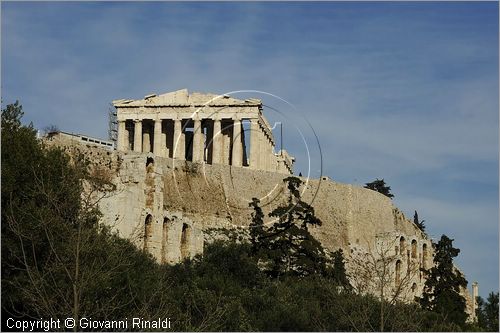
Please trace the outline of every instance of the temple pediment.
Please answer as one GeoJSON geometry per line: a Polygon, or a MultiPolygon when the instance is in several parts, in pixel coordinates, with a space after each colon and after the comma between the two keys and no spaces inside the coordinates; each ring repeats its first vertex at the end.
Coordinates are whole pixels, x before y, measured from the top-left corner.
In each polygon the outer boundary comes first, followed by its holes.
{"type": "Polygon", "coordinates": [[[261,106],[262,104],[261,100],[257,99],[252,99],[240,100],[227,95],[220,95],[208,93],[193,92],[189,93],[187,89],[183,89],[172,92],[170,92],[159,95],[153,94],[146,95],[143,99],[137,100],[128,100],[122,99],[113,101],[113,105],[116,107],[181,107],[195,106],[193,107],[214,106],[261,106]]]}

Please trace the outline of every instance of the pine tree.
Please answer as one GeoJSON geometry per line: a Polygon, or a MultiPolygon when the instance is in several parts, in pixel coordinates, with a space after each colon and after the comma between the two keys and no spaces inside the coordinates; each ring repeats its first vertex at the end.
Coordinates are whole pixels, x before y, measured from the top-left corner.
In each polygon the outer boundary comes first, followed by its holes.
{"type": "Polygon", "coordinates": [[[380,193],[392,199],[395,196],[389,192],[391,189],[390,186],[386,186],[384,179],[378,179],[378,177],[375,181],[368,183],[366,183],[364,187],[380,193]]]}
{"type": "Polygon", "coordinates": [[[326,269],[326,257],[323,247],[310,233],[308,229],[310,225],[321,225],[321,221],[315,216],[314,208],[301,200],[299,188],[303,181],[295,177],[286,177],[284,181],[289,192],[286,203],[273,210],[268,216],[278,219],[270,228],[263,228],[263,214],[258,201],[255,197],[249,205],[254,208],[250,233],[253,251],[263,262],[264,269],[269,276],[275,278],[285,275],[304,276],[316,273],[324,273],[326,269]]]}
{"type": "Polygon", "coordinates": [[[419,301],[423,308],[437,313],[443,316],[446,320],[454,323],[460,326],[464,326],[467,316],[465,312],[466,304],[464,297],[460,293],[460,289],[467,287],[467,281],[463,276],[455,267],[453,263],[453,258],[459,254],[460,250],[452,246],[453,240],[442,234],[441,240],[435,246],[434,267],[427,270],[423,270],[427,276],[423,294],[419,301]]]}
{"type": "Polygon", "coordinates": [[[343,287],[347,291],[351,290],[352,287],[348,279],[348,276],[346,272],[344,258],[342,248],[332,253],[333,269],[331,275],[331,277],[337,285],[343,287]]]}
{"type": "Polygon", "coordinates": [[[265,237],[266,233],[264,227],[264,221],[263,223],[264,214],[260,206],[260,200],[256,198],[252,198],[252,202],[248,205],[254,209],[252,216],[252,221],[249,226],[250,230],[250,234],[251,250],[253,255],[256,255],[264,245],[265,237]]]}
{"type": "Polygon", "coordinates": [[[499,331],[499,293],[490,292],[486,302],[481,297],[477,297],[478,309],[477,307],[476,313],[478,320],[478,325],[486,331],[497,332],[499,331]]]}

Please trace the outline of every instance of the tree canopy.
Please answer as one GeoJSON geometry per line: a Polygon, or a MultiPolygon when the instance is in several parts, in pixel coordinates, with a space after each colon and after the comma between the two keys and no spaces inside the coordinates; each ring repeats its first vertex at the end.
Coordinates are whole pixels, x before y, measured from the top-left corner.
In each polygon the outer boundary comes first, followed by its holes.
{"type": "Polygon", "coordinates": [[[482,297],[478,297],[477,300],[478,307],[476,311],[477,318],[479,327],[486,331],[495,332],[499,331],[499,292],[490,292],[488,296],[486,302],[482,297]]]}
{"type": "Polygon", "coordinates": [[[315,215],[314,208],[301,199],[300,188],[302,181],[295,177],[288,177],[283,180],[288,191],[286,202],[272,210],[268,216],[276,220],[270,227],[266,227],[263,222],[264,214],[259,205],[259,200],[255,198],[248,205],[253,208],[252,221],[250,225],[250,240],[252,252],[259,262],[264,272],[271,278],[276,278],[290,276],[302,277],[316,275],[327,277],[347,291],[352,289],[346,272],[343,254],[341,249],[331,253],[323,248],[320,242],[311,235],[309,227],[323,224],[315,215]]]}
{"type": "Polygon", "coordinates": [[[422,269],[427,278],[424,287],[424,291],[422,297],[418,300],[423,308],[437,313],[460,326],[464,325],[467,318],[465,311],[466,307],[466,302],[464,298],[460,293],[461,288],[467,288],[467,282],[460,271],[453,265],[453,259],[459,254],[460,250],[453,247],[453,239],[448,238],[445,234],[441,238],[435,246],[434,266],[427,270],[422,269]]]}
{"type": "Polygon", "coordinates": [[[251,240],[254,248],[260,252],[260,258],[266,272],[274,278],[284,275],[306,276],[312,274],[324,272],[326,268],[326,255],[322,245],[309,233],[309,227],[318,225],[322,223],[315,215],[313,207],[301,200],[300,191],[301,179],[294,177],[288,177],[283,180],[288,190],[288,195],[286,203],[274,209],[268,216],[277,220],[269,227],[264,229],[262,221],[263,217],[262,211],[258,205],[258,200],[254,199],[250,204],[254,209],[253,220],[250,226],[251,230],[251,240]]]}
{"type": "Polygon", "coordinates": [[[390,186],[386,186],[384,179],[379,179],[377,178],[376,180],[372,182],[366,183],[364,187],[380,193],[392,199],[395,196],[391,193],[390,192],[391,188],[390,186]]]}
{"type": "MultiPolygon", "coordinates": [[[[145,292],[143,288],[154,279],[160,279],[156,264],[150,256],[140,251],[128,241],[120,238],[105,227],[99,224],[100,213],[94,200],[95,196],[84,195],[83,188],[84,184],[92,194],[109,189],[110,184],[92,172],[85,160],[77,156],[71,160],[61,149],[45,147],[36,137],[36,132],[31,125],[23,126],[21,120],[23,114],[21,105],[16,102],[3,109],[1,122],[2,130],[2,185],[1,189],[2,203],[2,253],[2,328],[8,318],[63,318],[72,317],[76,320],[85,314],[96,319],[127,316],[140,313],[148,316],[154,313],[146,313],[146,304],[159,302],[160,297],[145,292]]],[[[166,288],[157,284],[158,291],[166,288]]]]}

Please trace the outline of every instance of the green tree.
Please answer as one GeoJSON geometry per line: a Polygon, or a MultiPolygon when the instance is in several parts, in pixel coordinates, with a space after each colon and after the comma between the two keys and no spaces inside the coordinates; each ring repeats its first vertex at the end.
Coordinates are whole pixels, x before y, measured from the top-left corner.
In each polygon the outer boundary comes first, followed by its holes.
{"type": "Polygon", "coordinates": [[[486,301],[480,297],[477,297],[478,309],[477,307],[476,313],[478,321],[479,326],[486,331],[497,332],[499,331],[499,293],[490,292],[486,301]]]}
{"type": "Polygon", "coordinates": [[[72,160],[60,149],[43,147],[31,125],[25,126],[21,125],[22,109],[17,102],[2,109],[2,188],[2,236],[2,326],[9,317],[28,318],[63,318],[72,317],[77,320],[84,315],[95,319],[128,317],[132,314],[147,317],[157,315],[159,310],[165,315],[166,308],[163,293],[169,284],[162,275],[153,259],[135,248],[129,241],[121,239],[99,223],[100,215],[97,204],[100,198],[113,187],[106,175],[98,169],[92,169],[81,156],[74,156],[72,160]]]}
{"type": "Polygon", "coordinates": [[[386,186],[384,179],[378,179],[378,177],[375,181],[368,183],[366,183],[364,187],[380,193],[392,199],[395,196],[389,192],[391,189],[390,186],[386,186]]]}
{"type": "Polygon", "coordinates": [[[302,200],[299,191],[302,181],[295,177],[288,177],[283,180],[287,187],[289,193],[286,202],[272,211],[268,216],[276,218],[276,222],[266,230],[262,226],[262,212],[258,204],[258,200],[254,199],[250,204],[254,209],[251,234],[251,239],[261,250],[261,263],[268,274],[274,278],[284,275],[304,276],[316,273],[325,273],[327,260],[323,246],[309,233],[309,226],[321,225],[321,221],[315,216],[314,208],[302,200]]]}
{"type": "Polygon", "coordinates": [[[419,217],[417,211],[415,210],[413,221],[416,226],[423,232],[425,233],[425,223],[424,225],[425,220],[419,220],[419,217]]]}
{"type": "Polygon", "coordinates": [[[465,312],[466,304],[464,297],[460,294],[460,288],[466,288],[467,282],[463,276],[455,267],[452,260],[459,254],[460,250],[453,247],[453,240],[442,234],[441,240],[435,246],[434,266],[427,270],[422,271],[428,276],[424,286],[424,291],[419,301],[423,308],[439,314],[448,321],[452,322],[462,327],[465,323],[467,316],[465,312]]]}
{"type": "Polygon", "coordinates": [[[253,198],[251,203],[248,205],[253,208],[252,220],[249,226],[250,230],[250,241],[253,255],[257,255],[260,251],[264,240],[266,235],[266,232],[264,226],[264,214],[260,206],[260,200],[256,198],[253,198]]]}
{"type": "MultiPolygon", "coordinates": [[[[378,298],[371,295],[344,292],[330,277],[324,277],[317,274],[301,277],[290,275],[277,279],[271,279],[260,271],[251,253],[251,245],[226,242],[215,242],[205,246],[203,255],[168,268],[170,280],[177,282],[167,291],[173,301],[169,305],[175,313],[171,317],[176,318],[175,329],[179,331],[361,331],[379,331],[379,310],[383,306],[378,298]]],[[[451,324],[436,314],[420,308],[415,304],[396,303],[383,305],[387,314],[384,329],[391,331],[446,331],[461,330],[458,326],[451,324]]]]}
{"type": "MultiPolygon", "coordinates": [[[[20,104],[17,100],[16,103],[8,105],[2,110],[1,119],[1,153],[2,161],[1,166],[2,172],[1,183],[1,201],[2,259],[1,263],[2,269],[2,311],[5,315],[5,304],[11,303],[9,309],[18,309],[21,314],[27,305],[22,302],[21,292],[11,282],[19,277],[27,278],[23,268],[24,256],[21,248],[18,234],[22,231],[38,249],[48,248],[48,244],[43,239],[39,226],[30,222],[29,216],[42,213],[33,208],[40,204],[41,198],[35,194],[35,185],[33,181],[34,169],[45,161],[44,156],[36,137],[36,132],[31,125],[22,127],[21,120],[24,113],[20,104]],[[17,223],[13,222],[25,220],[24,228],[20,230],[17,223]]],[[[47,256],[47,251],[39,251],[39,257],[47,256]]],[[[48,192],[53,189],[47,188],[48,192]]]]}
{"type": "Polygon", "coordinates": [[[349,291],[353,289],[349,281],[348,276],[346,272],[344,258],[342,248],[332,253],[333,267],[331,277],[335,283],[339,286],[341,286],[344,290],[349,291]]]}

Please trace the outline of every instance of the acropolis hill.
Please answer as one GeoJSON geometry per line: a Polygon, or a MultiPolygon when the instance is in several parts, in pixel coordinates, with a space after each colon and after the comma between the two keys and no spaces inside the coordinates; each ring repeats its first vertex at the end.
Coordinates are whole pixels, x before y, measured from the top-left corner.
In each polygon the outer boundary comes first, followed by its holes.
{"type": "MultiPolygon", "coordinates": [[[[253,197],[259,198],[268,222],[267,214],[286,199],[287,191],[283,179],[293,173],[293,158],[285,151],[275,152],[275,141],[270,127],[262,111],[262,102],[256,99],[240,100],[227,96],[196,93],[189,94],[187,89],[161,95],[150,95],[140,100],[117,100],[112,102],[117,111],[118,131],[115,151],[111,143],[82,136],[59,133],[47,136],[47,142],[65,147],[70,152],[83,151],[94,163],[96,168],[108,171],[117,189],[103,198],[100,204],[104,222],[117,230],[120,235],[133,241],[137,246],[150,252],[159,262],[174,263],[202,252],[204,243],[233,234],[242,238],[246,237],[252,211],[248,204],[253,197]],[[242,121],[250,122],[250,131],[243,131],[242,121]]],[[[432,265],[433,252],[431,240],[396,208],[388,197],[371,190],[348,184],[343,184],[327,179],[308,179],[300,177],[303,181],[302,199],[312,205],[323,224],[310,231],[329,251],[343,250],[353,283],[365,283],[367,291],[375,289],[369,281],[354,281],[361,278],[359,264],[385,256],[391,258],[389,269],[392,279],[388,291],[404,288],[401,298],[411,300],[422,293],[425,277],[419,269],[432,265]]],[[[471,298],[464,289],[468,301],[469,313],[473,312],[471,298]]]]}

